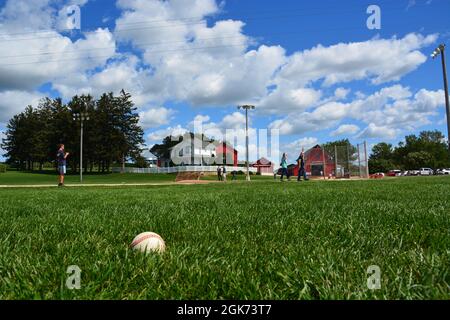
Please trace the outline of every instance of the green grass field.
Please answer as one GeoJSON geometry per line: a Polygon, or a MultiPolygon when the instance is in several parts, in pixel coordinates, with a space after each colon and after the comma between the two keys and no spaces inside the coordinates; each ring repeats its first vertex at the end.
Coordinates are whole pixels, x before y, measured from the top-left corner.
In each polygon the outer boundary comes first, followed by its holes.
{"type": "MultiPolygon", "coordinates": [[[[423,178],[419,177],[376,181],[339,181],[333,182],[313,181],[301,184],[276,182],[272,180],[244,183],[185,186],[80,188],[0,189],[0,299],[432,299],[450,299],[450,178],[423,178]],[[166,254],[145,256],[130,250],[129,246],[135,235],[145,231],[157,232],[166,239],[167,249],[166,254]],[[65,286],[69,265],[77,265],[82,269],[81,290],[70,291],[65,286]],[[367,267],[378,264],[382,273],[382,290],[371,291],[367,287],[367,267]]],[[[117,179],[109,176],[97,179],[117,179]]],[[[0,184],[9,177],[2,176],[0,184]]],[[[129,179],[143,179],[136,176],[129,179]]]]}
{"type": "MultiPolygon", "coordinates": [[[[83,179],[83,184],[114,184],[129,183],[133,184],[171,182],[175,181],[176,175],[172,175],[156,174],[152,175],[148,174],[86,174],[83,179]]],[[[52,171],[45,173],[25,173],[14,171],[9,171],[6,173],[0,174],[0,185],[58,185],[58,175],[52,171]]],[[[67,175],[65,178],[65,183],[73,185],[80,184],[80,175],[67,175]]]]}
{"type": "MultiPolygon", "coordinates": [[[[163,183],[169,183],[174,182],[176,178],[176,174],[88,174],[83,176],[83,184],[130,184],[163,183]]],[[[57,185],[58,183],[58,175],[53,171],[47,171],[47,173],[35,173],[25,172],[9,171],[6,173],[0,173],[0,186],[3,185],[57,185]]],[[[65,177],[65,183],[68,185],[75,185],[80,184],[80,175],[70,175],[70,174],[65,177]]],[[[253,180],[273,180],[273,177],[261,176],[253,176],[253,180]]],[[[218,179],[214,174],[210,176],[206,176],[202,179],[214,181],[218,179]]],[[[245,181],[245,175],[237,175],[237,181],[245,181]]],[[[231,174],[228,179],[231,181],[231,174]]]]}

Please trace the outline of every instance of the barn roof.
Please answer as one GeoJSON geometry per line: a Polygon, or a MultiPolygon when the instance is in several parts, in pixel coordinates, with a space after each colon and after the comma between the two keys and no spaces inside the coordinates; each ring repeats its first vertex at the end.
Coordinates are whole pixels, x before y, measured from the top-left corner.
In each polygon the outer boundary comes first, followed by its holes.
{"type": "Polygon", "coordinates": [[[263,157],[253,164],[253,167],[260,167],[258,166],[264,167],[264,166],[268,167],[272,166],[273,163],[269,160],[263,157]]]}
{"type": "Polygon", "coordinates": [[[317,145],[305,152],[305,157],[307,161],[320,161],[323,157],[323,150],[328,163],[328,161],[333,161],[333,157],[330,154],[330,153],[323,149],[320,145],[317,145]]]}

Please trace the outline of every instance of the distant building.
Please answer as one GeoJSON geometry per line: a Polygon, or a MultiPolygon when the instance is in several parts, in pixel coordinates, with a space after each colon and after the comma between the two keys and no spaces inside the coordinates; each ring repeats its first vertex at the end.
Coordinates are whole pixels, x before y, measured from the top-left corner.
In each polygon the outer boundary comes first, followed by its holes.
{"type": "Polygon", "coordinates": [[[147,162],[148,163],[150,168],[154,168],[158,166],[158,158],[153,154],[149,152],[145,157],[147,162]]]}
{"type": "MultiPolygon", "coordinates": [[[[327,177],[330,175],[335,175],[335,163],[333,157],[319,145],[317,145],[305,152],[305,169],[308,176],[315,177],[327,177]]],[[[292,174],[297,177],[299,168],[297,164],[296,166],[292,166],[292,174]]]]}
{"type": "Polygon", "coordinates": [[[157,162],[159,167],[169,167],[172,163],[176,166],[210,166],[219,165],[238,166],[238,151],[228,144],[224,142],[219,142],[212,139],[207,139],[202,135],[186,133],[182,138],[182,141],[169,149],[170,153],[170,158],[159,157],[157,162]]]}
{"type": "Polygon", "coordinates": [[[274,163],[265,158],[262,158],[252,165],[252,167],[257,169],[257,173],[263,175],[273,175],[274,173],[274,163]]]}

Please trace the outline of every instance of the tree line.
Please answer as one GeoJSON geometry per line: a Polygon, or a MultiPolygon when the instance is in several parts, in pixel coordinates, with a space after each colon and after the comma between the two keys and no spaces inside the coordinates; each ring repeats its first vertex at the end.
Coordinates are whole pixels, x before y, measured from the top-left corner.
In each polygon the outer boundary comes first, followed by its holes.
{"type": "Polygon", "coordinates": [[[75,96],[66,104],[59,98],[43,98],[37,107],[29,106],[21,113],[16,115],[8,122],[2,146],[6,152],[5,156],[8,164],[20,170],[42,170],[47,163],[55,163],[58,144],[65,144],[66,151],[70,153],[68,160],[68,165],[74,173],[80,170],[80,120],[74,120],[74,115],[83,112],[89,114],[89,120],[84,122],[83,166],[85,171],[91,171],[108,172],[113,164],[122,163],[127,159],[140,160],[144,141],[144,133],[139,124],[139,116],[129,94],[122,90],[119,96],[115,96],[111,93],[105,93],[97,101],[90,95],[75,96]]]}
{"type": "Polygon", "coordinates": [[[430,168],[435,169],[446,168],[450,168],[450,155],[448,149],[448,145],[443,134],[437,130],[433,131],[423,131],[418,136],[414,135],[405,136],[405,141],[400,142],[396,148],[391,144],[383,142],[374,146],[369,161],[369,165],[371,173],[382,172],[387,172],[394,169],[405,170],[416,170],[420,168],[430,168]]]}

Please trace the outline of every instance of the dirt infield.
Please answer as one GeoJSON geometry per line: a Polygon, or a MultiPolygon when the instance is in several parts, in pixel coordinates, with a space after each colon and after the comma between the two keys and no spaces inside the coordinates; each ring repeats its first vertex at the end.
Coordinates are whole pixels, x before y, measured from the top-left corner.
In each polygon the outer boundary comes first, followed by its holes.
{"type": "Polygon", "coordinates": [[[205,184],[209,184],[218,183],[217,181],[213,181],[197,180],[185,180],[175,183],[177,184],[184,185],[188,185],[205,184]]]}
{"type": "Polygon", "coordinates": [[[205,176],[203,172],[181,172],[183,173],[178,173],[178,174],[176,178],[176,183],[188,181],[186,182],[192,182],[192,181],[196,182],[200,181],[201,177],[205,176]]]}

